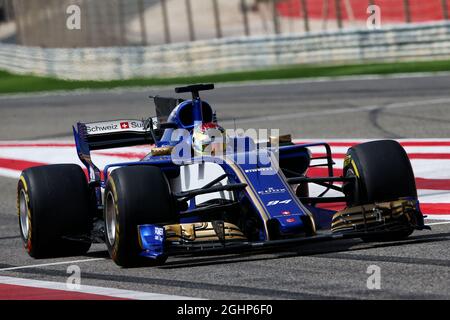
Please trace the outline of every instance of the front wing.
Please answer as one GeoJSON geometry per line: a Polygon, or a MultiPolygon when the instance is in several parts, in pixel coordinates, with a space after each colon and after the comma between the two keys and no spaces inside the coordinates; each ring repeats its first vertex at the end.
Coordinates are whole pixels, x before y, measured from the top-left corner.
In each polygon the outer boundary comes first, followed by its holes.
{"type": "Polygon", "coordinates": [[[287,248],[315,242],[383,235],[404,230],[419,229],[431,229],[423,224],[423,218],[417,200],[405,199],[395,201],[352,207],[335,213],[329,230],[318,231],[315,235],[311,236],[300,235],[293,238],[274,240],[248,241],[245,236],[238,227],[230,223],[222,221],[217,221],[159,226],[150,224],[138,226],[140,245],[142,249],[142,256],[155,259],[164,255],[172,256],[199,253],[228,253],[276,248],[287,248]]]}

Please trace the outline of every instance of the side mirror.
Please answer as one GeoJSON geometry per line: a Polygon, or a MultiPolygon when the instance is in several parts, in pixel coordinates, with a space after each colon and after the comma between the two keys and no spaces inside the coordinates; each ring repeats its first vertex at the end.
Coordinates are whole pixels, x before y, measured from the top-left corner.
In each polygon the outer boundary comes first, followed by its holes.
{"type": "Polygon", "coordinates": [[[154,130],[158,129],[159,125],[159,122],[158,117],[153,117],[151,118],[153,126],[153,130],[154,130]]]}

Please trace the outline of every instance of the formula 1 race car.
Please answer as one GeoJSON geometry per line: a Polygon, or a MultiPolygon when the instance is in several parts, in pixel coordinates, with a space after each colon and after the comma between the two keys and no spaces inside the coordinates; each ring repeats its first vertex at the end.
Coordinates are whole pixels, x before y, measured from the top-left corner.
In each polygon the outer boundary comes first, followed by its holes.
{"type": "Polygon", "coordinates": [[[105,242],[111,257],[116,264],[124,267],[163,264],[169,256],[193,254],[200,252],[212,253],[231,252],[273,247],[282,248],[315,241],[349,238],[361,238],[366,241],[392,241],[406,238],[416,229],[427,229],[419,205],[413,171],[406,153],[399,143],[389,140],[374,141],[360,144],[349,149],[345,158],[342,176],[334,176],[331,148],[327,143],[294,144],[289,136],[270,137],[266,142],[244,135],[229,135],[219,125],[211,106],[198,95],[200,91],[214,89],[214,84],[204,84],[175,88],[176,93],[192,93],[192,99],[153,97],[156,107],[156,117],[140,120],[118,120],[90,123],[78,123],[73,129],[78,156],[87,169],[88,180],[80,165],[64,164],[35,167],[24,170],[18,183],[17,203],[20,228],[27,252],[36,258],[86,254],[92,243],[105,242]],[[101,170],[92,161],[91,150],[132,146],[149,145],[149,154],[140,161],[110,164],[101,170]],[[323,166],[328,172],[326,177],[308,176],[309,169],[323,166]],[[323,204],[341,202],[343,210],[336,211],[324,208],[323,204]],[[312,184],[323,187],[323,192],[314,196],[310,195],[309,188],[312,184]],[[320,156],[312,156],[312,147],[325,149],[320,156]],[[341,196],[326,196],[332,190],[341,196]]]}

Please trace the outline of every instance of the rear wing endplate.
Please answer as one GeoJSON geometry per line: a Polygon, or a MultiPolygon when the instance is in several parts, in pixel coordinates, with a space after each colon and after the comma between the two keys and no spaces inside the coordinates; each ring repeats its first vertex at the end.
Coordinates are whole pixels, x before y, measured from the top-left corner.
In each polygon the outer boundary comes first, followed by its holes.
{"type": "Polygon", "coordinates": [[[98,122],[84,123],[78,123],[77,126],[79,138],[88,145],[89,150],[95,150],[113,148],[150,144],[154,144],[156,139],[154,131],[157,127],[156,119],[151,118],[147,120],[115,120],[98,122]]]}

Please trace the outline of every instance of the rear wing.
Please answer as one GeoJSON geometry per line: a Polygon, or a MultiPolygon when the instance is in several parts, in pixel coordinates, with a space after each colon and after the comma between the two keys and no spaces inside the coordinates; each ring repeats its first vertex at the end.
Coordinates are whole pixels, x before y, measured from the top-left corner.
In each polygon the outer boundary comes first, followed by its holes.
{"type": "MultiPolygon", "coordinates": [[[[90,152],[94,150],[132,146],[148,144],[154,144],[157,140],[155,133],[155,128],[157,127],[156,118],[150,118],[146,120],[115,120],[86,123],[77,123],[73,130],[78,156],[81,162],[87,167],[90,183],[94,183],[96,187],[97,199],[101,199],[100,189],[101,175],[99,168],[93,163],[90,152]]],[[[101,207],[101,201],[96,204],[101,207]]]]}
{"type": "Polygon", "coordinates": [[[156,119],[151,118],[147,120],[114,120],[98,122],[84,123],[78,123],[77,126],[79,139],[88,146],[89,150],[95,150],[113,148],[150,144],[154,144],[156,141],[155,131],[158,127],[156,119]]]}
{"type": "Polygon", "coordinates": [[[89,150],[95,150],[131,146],[149,144],[154,144],[159,140],[162,135],[162,131],[168,126],[167,121],[170,114],[177,105],[184,101],[183,99],[155,96],[153,97],[155,105],[156,117],[150,118],[146,120],[112,120],[99,122],[83,123],[78,123],[77,126],[79,138],[88,145],[89,150]]]}

